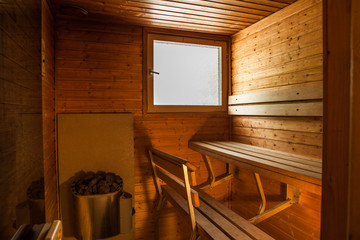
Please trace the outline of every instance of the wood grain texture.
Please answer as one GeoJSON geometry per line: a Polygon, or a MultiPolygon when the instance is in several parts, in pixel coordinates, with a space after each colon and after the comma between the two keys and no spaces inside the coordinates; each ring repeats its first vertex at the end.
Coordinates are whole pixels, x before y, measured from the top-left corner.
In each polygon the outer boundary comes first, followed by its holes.
{"type": "Polygon", "coordinates": [[[282,103],[262,104],[240,105],[229,106],[228,111],[229,115],[246,115],[277,116],[322,116],[323,114],[322,105],[322,101],[313,101],[309,102],[295,102],[297,103],[290,102],[282,103]]]}
{"type": "Polygon", "coordinates": [[[257,103],[274,102],[278,102],[289,101],[322,99],[323,95],[323,89],[321,85],[315,86],[310,86],[295,88],[276,89],[268,91],[246,94],[229,96],[229,105],[244,104],[257,103]]]}
{"type": "Polygon", "coordinates": [[[321,227],[323,230],[321,233],[321,239],[348,239],[348,210],[349,166],[350,160],[349,147],[351,135],[349,125],[350,121],[351,75],[351,1],[346,1],[324,1],[324,10],[325,18],[324,27],[324,50],[325,54],[324,71],[324,116],[326,120],[324,123],[324,150],[323,155],[324,159],[323,174],[322,215],[321,227]]]}
{"type": "MultiPolygon", "coordinates": [[[[146,147],[150,146],[188,160],[198,168],[197,175],[198,184],[208,179],[205,165],[202,161],[201,155],[189,149],[186,145],[190,139],[213,140],[228,139],[229,133],[229,119],[226,113],[209,113],[147,114],[143,111],[142,54],[142,28],[129,25],[106,24],[82,20],[73,21],[65,19],[56,19],[56,58],[55,81],[55,105],[56,113],[122,112],[130,112],[134,115],[135,171],[135,217],[136,239],[151,239],[154,233],[154,211],[156,191],[152,179],[151,167],[147,157],[146,147]]],[[[160,233],[160,239],[186,239],[188,226],[179,218],[171,207],[167,207],[162,214],[159,224],[163,227],[160,233]]],[[[229,183],[224,183],[210,191],[211,195],[222,202],[228,204],[230,187],[229,183]]],[[[215,162],[214,167],[217,175],[226,172],[226,166],[220,162],[215,162]]]]}
{"type": "Polygon", "coordinates": [[[48,4],[46,0],[42,0],[42,31],[41,35],[42,43],[42,94],[43,128],[43,155],[44,167],[45,197],[46,221],[50,222],[54,220],[59,219],[58,200],[57,192],[54,188],[57,183],[57,165],[53,164],[56,162],[55,137],[55,68],[54,60],[55,62],[54,24],[54,20],[48,4]]]}
{"type": "Polygon", "coordinates": [[[247,169],[265,176],[279,181],[285,183],[302,188],[315,193],[320,193],[321,179],[321,160],[312,158],[302,157],[298,155],[290,154],[249,145],[230,141],[211,141],[213,142],[203,141],[199,142],[190,142],[188,147],[203,154],[225,162],[237,167],[247,169]]]}
{"type": "MultiPolygon", "coordinates": [[[[261,94],[267,91],[284,90],[315,86],[317,88],[322,88],[322,68],[323,64],[322,49],[322,0],[300,0],[295,3],[247,28],[233,35],[232,54],[232,96],[245,93],[252,94],[261,94]]],[[[322,139],[323,125],[321,117],[287,117],[233,116],[232,121],[232,139],[240,142],[290,153],[294,153],[319,159],[322,155],[322,139]]],[[[300,203],[268,219],[258,226],[277,239],[320,239],[320,195],[301,190],[300,203]],[[312,210],[307,209],[308,203],[313,204],[312,210]]],[[[242,170],[240,181],[233,181],[232,187],[233,191],[232,200],[233,209],[250,217],[257,211],[258,201],[255,183],[250,172],[242,170]],[[246,181],[253,182],[254,190],[249,187],[243,187],[246,181]]],[[[263,183],[266,195],[274,196],[269,204],[269,208],[279,202],[276,198],[277,194],[281,192],[281,186],[278,182],[264,178],[263,183]]]]}
{"type": "Polygon", "coordinates": [[[29,223],[29,218],[16,219],[17,207],[22,203],[26,204],[27,198],[26,192],[32,181],[38,180],[43,176],[42,127],[42,101],[41,97],[42,85],[40,77],[41,71],[40,63],[41,49],[40,17],[41,1],[32,1],[25,4],[20,0],[2,1],[0,7],[0,130],[0,239],[10,239],[16,230],[14,226],[24,223],[29,223]]]}
{"type": "Polygon", "coordinates": [[[96,1],[92,0],[52,0],[55,7],[57,16],[64,16],[59,9],[62,5],[74,5],[84,7],[89,13],[88,18],[121,23],[162,28],[184,30],[196,32],[205,32],[226,35],[230,35],[276,12],[294,2],[295,0],[280,1],[262,0],[214,0],[210,1],[204,0],[179,0],[175,1],[155,0],[133,0],[124,2],[120,2],[115,0],[96,1]]]}
{"type": "Polygon", "coordinates": [[[360,218],[360,193],[357,186],[360,181],[360,175],[358,174],[360,170],[360,154],[359,150],[360,142],[360,130],[359,126],[360,120],[360,112],[357,110],[360,109],[360,39],[360,6],[359,1],[352,1],[352,46],[352,60],[353,68],[351,96],[352,96],[351,105],[351,141],[350,160],[351,158],[350,167],[351,165],[350,174],[350,199],[349,208],[350,212],[349,221],[349,239],[356,239],[360,238],[360,230],[358,226],[358,222],[360,218]]]}

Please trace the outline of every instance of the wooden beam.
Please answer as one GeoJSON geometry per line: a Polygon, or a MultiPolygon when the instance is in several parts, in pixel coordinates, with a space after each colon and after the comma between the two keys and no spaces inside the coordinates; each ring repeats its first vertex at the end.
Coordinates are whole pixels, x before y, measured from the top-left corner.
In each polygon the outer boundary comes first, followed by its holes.
{"type": "Polygon", "coordinates": [[[350,28],[351,24],[351,0],[324,0],[324,108],[324,137],[323,160],[321,227],[321,239],[325,240],[340,239],[348,239],[347,233],[348,209],[348,189],[349,167],[349,141],[350,133],[349,129],[350,121],[350,108],[351,50],[350,28]]]}
{"type": "Polygon", "coordinates": [[[360,212],[360,192],[358,186],[360,179],[360,138],[360,125],[359,127],[360,119],[360,50],[360,2],[357,0],[352,0],[352,59],[351,100],[350,145],[350,161],[349,194],[349,226],[348,239],[360,239],[360,230],[359,226],[360,212]]]}

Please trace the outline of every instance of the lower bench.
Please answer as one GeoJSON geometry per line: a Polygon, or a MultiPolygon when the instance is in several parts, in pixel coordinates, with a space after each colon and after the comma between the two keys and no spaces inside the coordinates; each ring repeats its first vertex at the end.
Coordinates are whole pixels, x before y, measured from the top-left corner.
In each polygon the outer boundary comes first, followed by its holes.
{"type": "Polygon", "coordinates": [[[230,239],[273,239],[273,238],[255,226],[202,191],[190,186],[196,184],[195,175],[195,168],[190,163],[183,159],[176,157],[155,149],[149,147],[149,157],[153,170],[154,181],[159,197],[157,208],[156,221],[156,236],[158,239],[158,220],[162,209],[167,199],[189,222],[192,230],[190,239],[197,239],[200,237],[207,239],[217,239],[221,240],[230,239]],[[160,185],[160,178],[167,185],[160,185]]]}

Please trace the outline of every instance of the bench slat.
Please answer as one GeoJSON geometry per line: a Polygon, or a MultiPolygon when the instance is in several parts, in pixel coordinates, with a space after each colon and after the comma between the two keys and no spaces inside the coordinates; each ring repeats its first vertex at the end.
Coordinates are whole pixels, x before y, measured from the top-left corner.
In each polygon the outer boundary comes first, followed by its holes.
{"type": "Polygon", "coordinates": [[[323,85],[312,85],[312,86],[285,88],[280,87],[276,89],[258,92],[238,95],[229,96],[229,105],[244,104],[256,103],[273,102],[282,102],[310,100],[318,100],[323,98],[323,85]]]}
{"type": "Polygon", "coordinates": [[[245,219],[240,216],[222,204],[211,197],[206,193],[203,191],[199,190],[198,192],[200,197],[200,206],[205,203],[212,207],[214,209],[225,218],[244,232],[246,233],[254,239],[269,240],[274,239],[254,225],[250,223],[245,219]]]}
{"type": "Polygon", "coordinates": [[[183,171],[182,166],[179,166],[156,155],[153,155],[153,159],[154,163],[167,171],[172,173],[174,175],[180,179],[184,181],[184,175],[183,171]]]}
{"type": "Polygon", "coordinates": [[[284,174],[306,180],[308,181],[312,179],[321,179],[321,174],[293,167],[294,166],[288,166],[275,162],[270,161],[264,158],[260,158],[248,155],[241,152],[236,152],[220,147],[213,146],[202,142],[195,142],[197,143],[192,143],[191,148],[195,147],[197,150],[201,149],[205,151],[207,156],[210,152],[216,153],[226,161],[226,159],[234,161],[238,164],[243,163],[257,167],[261,167],[261,168],[284,174]]]}
{"type": "Polygon", "coordinates": [[[228,219],[224,218],[224,216],[220,214],[205,202],[201,201],[200,200],[200,205],[197,209],[205,216],[218,228],[231,238],[234,239],[251,239],[248,235],[232,224],[228,219]]]}
{"type": "MultiPolygon", "coordinates": [[[[198,226],[201,228],[201,233],[206,234],[209,239],[225,240],[229,240],[231,239],[227,236],[221,231],[212,223],[204,216],[198,210],[194,209],[196,221],[198,226]]],[[[164,193],[167,199],[173,206],[177,208],[183,217],[188,218],[189,210],[185,199],[181,196],[175,191],[169,187],[167,186],[162,186],[163,190],[164,193]]]]}
{"type": "Polygon", "coordinates": [[[271,116],[323,116],[323,105],[322,101],[314,101],[310,102],[305,102],[287,103],[265,104],[235,105],[228,107],[228,111],[229,115],[235,115],[248,116],[252,115],[271,116]]]}
{"type": "Polygon", "coordinates": [[[282,155],[277,156],[273,154],[269,153],[265,151],[258,151],[257,149],[253,149],[250,147],[245,147],[241,145],[233,144],[226,142],[227,143],[215,142],[204,142],[206,143],[213,146],[219,147],[233,151],[238,153],[242,153],[247,155],[261,158],[272,161],[272,162],[284,164],[285,166],[294,167],[312,172],[321,174],[322,171],[321,166],[322,165],[318,166],[316,162],[304,160],[296,159],[292,159],[286,158],[286,155],[282,155]]]}
{"type": "MultiPolygon", "coordinates": [[[[322,160],[320,159],[312,158],[298,155],[289,153],[282,152],[270,149],[268,149],[247,144],[237,143],[239,142],[227,141],[217,141],[216,143],[227,145],[230,145],[245,149],[250,149],[248,150],[259,152],[268,155],[272,156],[286,159],[298,162],[307,163],[311,165],[321,167],[322,165],[322,160]]],[[[210,143],[212,142],[207,142],[210,143]]]]}

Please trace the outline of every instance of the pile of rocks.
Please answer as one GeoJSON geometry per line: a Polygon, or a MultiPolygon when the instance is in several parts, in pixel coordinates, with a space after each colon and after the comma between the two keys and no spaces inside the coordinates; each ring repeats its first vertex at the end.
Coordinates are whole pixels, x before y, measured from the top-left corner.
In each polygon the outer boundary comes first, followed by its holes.
{"type": "Polygon", "coordinates": [[[75,193],[81,195],[107,194],[108,193],[116,192],[122,189],[123,185],[123,181],[122,178],[114,173],[98,171],[96,174],[92,172],[86,173],[84,177],[79,179],[73,183],[75,193]]]}

